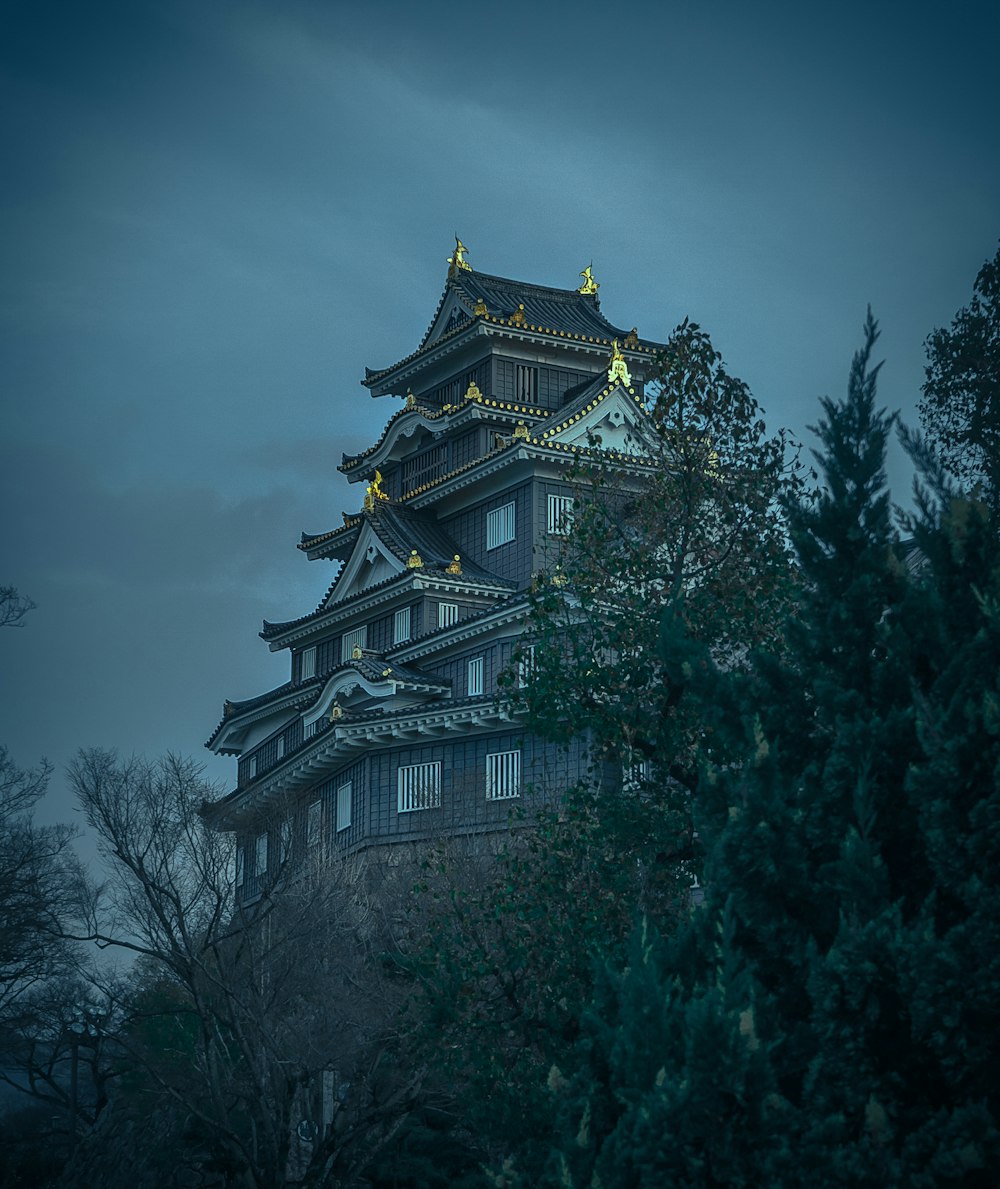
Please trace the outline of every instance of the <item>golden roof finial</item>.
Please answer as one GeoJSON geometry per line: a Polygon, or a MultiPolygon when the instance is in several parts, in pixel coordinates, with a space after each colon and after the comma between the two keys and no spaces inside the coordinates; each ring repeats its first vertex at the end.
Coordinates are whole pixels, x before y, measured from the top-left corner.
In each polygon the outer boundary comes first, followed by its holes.
{"type": "Polygon", "coordinates": [[[408,569],[412,569],[423,568],[423,561],[416,549],[412,549],[409,557],[406,563],[408,569]]]}
{"type": "Polygon", "coordinates": [[[513,440],[530,440],[530,433],[523,420],[519,420],[513,432],[513,440]]]}
{"type": "Polygon", "coordinates": [[[483,317],[488,315],[488,310],[483,299],[480,297],[475,304],[473,312],[475,316],[483,317]]]}
{"type": "Polygon", "coordinates": [[[608,375],[610,382],[621,381],[627,388],[631,383],[631,377],[624,357],[619,348],[618,341],[616,338],[613,342],[612,354],[609,362],[608,375]]]}
{"type": "Polygon", "coordinates": [[[329,715],[329,720],[332,722],[342,718],[344,712],[342,707],[338,702],[334,702],[329,715]]]}
{"type": "Polygon", "coordinates": [[[511,316],[510,321],[512,323],[519,326],[523,326],[527,321],[524,310],[524,303],[519,303],[517,311],[511,316]]]}
{"type": "Polygon", "coordinates": [[[633,327],[629,332],[624,341],[623,346],[628,349],[635,349],[639,346],[638,332],[636,327],[633,327]]]}
{"type": "Polygon", "coordinates": [[[482,397],[482,393],[475,381],[476,380],[471,380],[464,395],[464,400],[472,400],[479,401],[482,397]]]}
{"type": "Polygon", "coordinates": [[[459,576],[462,574],[462,569],[460,559],[460,555],[456,554],[453,559],[446,568],[446,572],[449,574],[459,576]]]}
{"type": "Polygon", "coordinates": [[[416,399],[411,390],[408,390],[406,397],[406,408],[410,409],[416,407],[416,399]]]}
{"type": "Polygon", "coordinates": [[[595,295],[600,287],[598,282],[593,278],[592,271],[592,261],[579,275],[583,278],[584,284],[576,291],[583,295],[595,295]]]}
{"type": "Polygon", "coordinates": [[[472,271],[471,266],[465,259],[464,255],[468,250],[456,234],[455,238],[456,244],[455,250],[453,256],[448,258],[449,269],[448,276],[452,277],[457,275],[459,271],[472,271]]]}
{"type": "Polygon", "coordinates": [[[382,479],[381,472],[376,469],[374,479],[368,486],[364,500],[364,509],[370,512],[374,510],[377,501],[383,500],[388,501],[390,496],[381,487],[382,479]]]}
{"type": "Polygon", "coordinates": [[[362,659],[363,655],[362,649],[359,645],[355,645],[352,651],[352,659],[357,660],[362,659]]]}

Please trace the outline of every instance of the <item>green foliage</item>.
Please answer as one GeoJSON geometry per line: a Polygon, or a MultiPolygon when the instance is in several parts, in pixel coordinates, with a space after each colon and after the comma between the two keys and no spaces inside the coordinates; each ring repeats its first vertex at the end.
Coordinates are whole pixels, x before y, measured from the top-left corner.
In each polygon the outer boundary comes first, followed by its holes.
{"type": "Polygon", "coordinates": [[[773,640],[792,579],[783,506],[799,489],[797,464],[787,464],[784,437],[767,437],[758,407],[744,384],[728,375],[705,332],[685,321],[672,335],[648,394],[635,454],[590,450],[574,470],[575,512],[570,534],[554,538],[532,591],[532,611],[525,643],[535,648],[528,681],[509,673],[505,697],[532,733],[565,744],[586,740],[593,771],[578,787],[557,790],[553,808],[522,824],[500,855],[480,863],[451,851],[430,862],[416,911],[428,937],[421,958],[428,1049],[445,1077],[461,1089],[462,1113],[497,1166],[517,1136],[518,1168],[528,1178],[541,1176],[561,1104],[545,1085],[550,1069],[569,1069],[592,1001],[598,958],[617,969],[628,961],[629,938],[638,913],[666,937],[687,917],[697,859],[690,804],[708,755],[723,763],[723,741],[710,736],[700,703],[692,696],[713,669],[707,642],[730,666],[739,664],[749,645],[773,640]]]}
{"type": "Polygon", "coordinates": [[[972,302],[957,313],[949,329],[936,329],[927,339],[926,377],[919,409],[926,433],[952,475],[968,490],[980,486],[991,495],[995,510],[1000,490],[1000,251],[984,264],[976,279],[972,302]]]}
{"type": "Polygon", "coordinates": [[[657,363],[657,377],[646,387],[645,417],[634,434],[633,450],[612,454],[597,448],[581,456],[569,475],[575,490],[574,521],[569,535],[555,538],[532,591],[532,610],[524,645],[534,645],[534,678],[522,688],[511,681],[508,695],[535,733],[561,741],[587,737],[596,759],[628,764],[653,758],[661,768],[653,785],[663,789],[667,776],[691,789],[696,781],[697,757],[705,742],[697,711],[688,715],[684,692],[692,677],[691,641],[710,642],[716,655],[734,664],[751,647],[774,638],[792,575],[782,505],[801,488],[797,463],[788,464],[785,435],[767,436],[759,408],[745,384],[728,373],[705,331],[687,320],[674,331],[657,363]],[[664,624],[670,624],[671,655],[660,656],[664,624]]]}
{"type": "MultiPolygon", "coordinates": [[[[924,500],[909,526],[915,548],[895,539],[884,482],[884,451],[892,419],[875,408],[874,325],[870,318],[844,403],[824,402],[819,434],[824,487],[814,499],[790,507],[790,526],[803,577],[781,654],[759,653],[748,672],[716,671],[703,682],[706,710],[740,761],[706,766],[696,809],[697,828],[706,845],[706,903],[676,936],[661,942],[644,923],[626,963],[605,960],[570,1067],[560,1066],[557,1138],[543,1185],[611,1187],[656,1184],[990,1185],[1000,1164],[1000,1006],[1000,783],[1000,556],[987,505],[954,497],[924,500]]],[[[536,1184],[528,1167],[519,1183],[536,1184]]]]}

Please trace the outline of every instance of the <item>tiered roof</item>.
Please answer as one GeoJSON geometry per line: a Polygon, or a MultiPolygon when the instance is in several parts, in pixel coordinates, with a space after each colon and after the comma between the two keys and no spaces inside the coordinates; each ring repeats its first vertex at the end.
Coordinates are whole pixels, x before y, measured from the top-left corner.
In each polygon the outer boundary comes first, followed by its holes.
{"type": "Polygon", "coordinates": [[[444,291],[428,330],[414,352],[386,368],[365,369],[364,385],[376,396],[393,392],[401,371],[411,372],[415,363],[428,361],[440,345],[453,347],[460,340],[502,329],[529,340],[556,340],[579,347],[610,348],[615,339],[635,358],[652,356],[663,344],[640,338],[635,327],[628,331],[610,323],[601,312],[595,283],[592,292],[543,286],[477,272],[466,264],[449,272],[444,291]]]}

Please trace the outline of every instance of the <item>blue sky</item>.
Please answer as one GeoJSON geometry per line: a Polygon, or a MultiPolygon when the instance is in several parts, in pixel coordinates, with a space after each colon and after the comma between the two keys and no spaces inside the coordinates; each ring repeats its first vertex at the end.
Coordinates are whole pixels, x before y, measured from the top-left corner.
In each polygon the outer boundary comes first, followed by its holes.
{"type": "MultiPolygon", "coordinates": [[[[326,563],[306,563],[294,548],[300,531],[322,532],[361,501],[335,471],[341,455],[367,446],[396,407],[360,387],[364,366],[385,366],[415,348],[437,304],[456,231],[479,270],[572,288],[591,259],[607,317],[660,339],[686,315],[706,326],[732,371],[750,384],[774,429],[783,424],[807,441],[819,394],[841,395],[868,302],[882,323],[882,401],[913,419],[927,334],[969,300],[976,272],[1000,238],[1000,104],[993,63],[1000,25],[996,5],[670,3],[487,5],[307,2],[7,2],[0,10],[0,117],[5,184],[0,193],[0,377],[4,399],[0,583],[14,583],[40,605],[23,629],[0,637],[0,737],[24,765],[46,754],[58,765],[45,815],[69,815],[62,766],[80,745],[199,755],[227,697],[247,697],[287,678],[287,662],[256,639],[262,617],[288,619],[314,607],[333,576],[326,563]]],[[[898,455],[891,470],[897,498],[906,498],[907,470],[898,455]]],[[[211,776],[231,782],[232,763],[205,756],[211,776]]]]}

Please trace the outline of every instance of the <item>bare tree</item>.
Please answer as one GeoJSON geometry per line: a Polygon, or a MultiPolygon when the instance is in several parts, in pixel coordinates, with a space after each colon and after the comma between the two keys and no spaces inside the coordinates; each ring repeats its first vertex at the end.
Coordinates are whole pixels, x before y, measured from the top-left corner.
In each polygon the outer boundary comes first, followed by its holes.
{"type": "Polygon", "coordinates": [[[235,837],[208,827],[201,809],[218,795],[193,762],[171,757],[153,762],[102,751],[81,752],[70,768],[71,783],[111,865],[108,883],[93,896],[85,937],[142,956],[147,979],[145,993],[124,1006],[129,1018],[119,1038],[157,1093],[182,1111],[219,1171],[220,1184],[263,1188],[285,1183],[313,1186],[355,1183],[362,1167],[392,1138],[417,1101],[423,1074],[391,1057],[399,1029],[395,1022],[408,986],[379,956],[391,941],[384,883],[392,871],[365,859],[340,855],[320,860],[293,843],[280,864],[271,864],[249,904],[235,895],[235,837]]]}
{"type": "Polygon", "coordinates": [[[20,595],[16,587],[12,586],[0,586],[0,627],[10,626],[17,627],[23,626],[23,621],[26,615],[37,607],[36,603],[28,597],[20,595]]]}
{"type": "Polygon", "coordinates": [[[67,969],[69,953],[60,939],[63,918],[71,911],[74,901],[75,866],[68,847],[74,831],[66,826],[37,826],[32,819],[33,807],[46,790],[51,767],[44,759],[36,769],[22,769],[13,761],[6,748],[0,745],[0,1021],[5,1021],[20,1010],[19,1001],[45,980],[67,969]]]}

